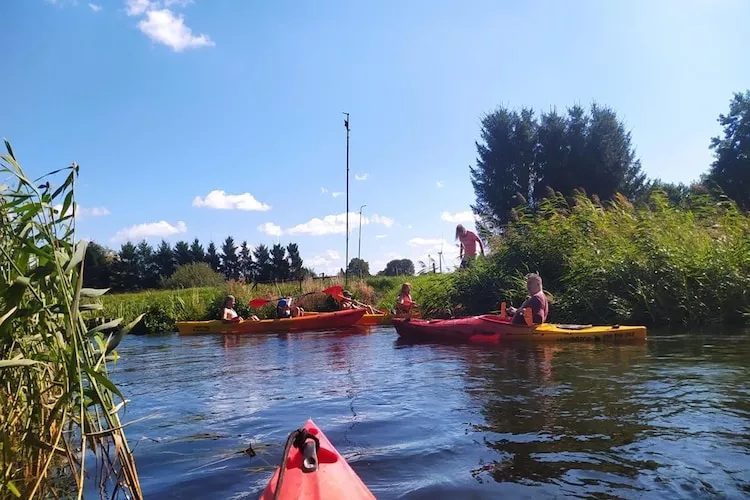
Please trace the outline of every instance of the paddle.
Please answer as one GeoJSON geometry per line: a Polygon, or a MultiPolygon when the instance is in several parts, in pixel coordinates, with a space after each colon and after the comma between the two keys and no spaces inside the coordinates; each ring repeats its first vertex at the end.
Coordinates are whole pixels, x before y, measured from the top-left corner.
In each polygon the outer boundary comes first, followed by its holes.
{"type": "MultiPolygon", "coordinates": [[[[304,294],[294,297],[297,299],[309,295],[316,293],[324,293],[330,295],[340,295],[343,291],[343,285],[335,285],[318,292],[319,291],[308,292],[304,294]]],[[[249,301],[248,305],[254,308],[258,308],[263,306],[273,301],[277,301],[282,298],[274,299],[269,299],[257,298],[249,301]]]]}

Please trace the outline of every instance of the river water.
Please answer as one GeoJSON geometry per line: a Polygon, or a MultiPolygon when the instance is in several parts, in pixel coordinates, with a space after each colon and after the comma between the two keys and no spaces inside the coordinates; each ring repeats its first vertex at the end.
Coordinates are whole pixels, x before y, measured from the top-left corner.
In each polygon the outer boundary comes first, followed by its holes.
{"type": "Polygon", "coordinates": [[[141,419],[127,426],[146,499],[225,499],[258,498],[279,461],[287,435],[311,416],[378,498],[544,498],[577,497],[610,498],[747,498],[750,494],[750,335],[744,333],[665,335],[650,334],[649,341],[635,344],[463,345],[402,344],[390,326],[361,331],[235,337],[162,335],[126,338],[119,350],[121,357],[114,368],[114,378],[129,401],[123,422],[141,419]],[[251,444],[256,453],[254,457],[241,453],[251,444]]]}

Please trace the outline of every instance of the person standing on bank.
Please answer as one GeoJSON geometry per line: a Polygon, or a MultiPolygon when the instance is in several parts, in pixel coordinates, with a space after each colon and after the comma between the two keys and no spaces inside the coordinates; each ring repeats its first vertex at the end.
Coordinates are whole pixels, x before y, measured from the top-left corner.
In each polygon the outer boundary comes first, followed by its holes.
{"type": "Polygon", "coordinates": [[[455,237],[460,241],[460,251],[459,258],[461,259],[460,268],[465,268],[469,266],[471,260],[473,260],[476,256],[476,248],[478,243],[481,251],[481,255],[484,256],[484,250],[482,242],[474,232],[468,230],[461,224],[457,224],[455,237]]]}

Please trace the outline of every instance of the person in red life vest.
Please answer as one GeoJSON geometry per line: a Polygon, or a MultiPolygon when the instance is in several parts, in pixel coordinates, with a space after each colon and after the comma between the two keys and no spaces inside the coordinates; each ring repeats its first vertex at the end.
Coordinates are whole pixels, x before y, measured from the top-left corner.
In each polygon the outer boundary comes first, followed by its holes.
{"type": "Polygon", "coordinates": [[[397,313],[406,313],[410,312],[412,308],[417,307],[416,303],[412,301],[411,294],[411,284],[407,282],[402,284],[401,290],[398,296],[395,309],[397,313]]]}
{"type": "Polygon", "coordinates": [[[484,255],[484,250],[482,242],[474,232],[468,230],[461,224],[457,224],[455,236],[460,242],[460,252],[459,257],[461,260],[460,268],[465,268],[469,266],[471,260],[476,257],[476,248],[478,243],[481,251],[481,255],[484,255]]]}
{"type": "Polygon", "coordinates": [[[512,324],[526,325],[526,321],[524,317],[524,308],[530,308],[532,313],[532,318],[533,324],[541,324],[546,322],[549,310],[548,301],[543,291],[542,280],[540,276],[535,273],[527,274],[527,288],[529,296],[518,309],[511,306],[507,311],[512,317],[512,324]]]}

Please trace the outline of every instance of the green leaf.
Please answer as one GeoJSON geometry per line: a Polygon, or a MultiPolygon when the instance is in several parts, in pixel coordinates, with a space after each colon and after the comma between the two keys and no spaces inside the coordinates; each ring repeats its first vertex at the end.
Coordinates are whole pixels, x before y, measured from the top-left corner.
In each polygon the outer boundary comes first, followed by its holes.
{"type": "Polygon", "coordinates": [[[6,138],[4,141],[6,148],[7,151],[11,158],[15,161],[15,157],[11,146],[9,141],[6,138]]]}
{"type": "Polygon", "coordinates": [[[102,304],[95,303],[92,303],[88,304],[82,304],[79,306],[79,310],[82,311],[86,311],[103,310],[104,308],[102,304]]]}
{"type": "Polygon", "coordinates": [[[115,328],[122,322],[122,318],[119,318],[97,326],[86,332],[88,336],[93,335],[99,332],[115,328]]]}
{"type": "Polygon", "coordinates": [[[118,332],[115,336],[110,339],[107,346],[106,354],[110,353],[118,346],[122,339],[127,334],[142,320],[146,313],[142,313],[130,323],[120,330],[118,332]]]}
{"type": "Polygon", "coordinates": [[[83,366],[84,370],[97,382],[99,383],[114,394],[118,395],[122,399],[124,400],[124,397],[114,384],[114,383],[100,373],[96,371],[90,366],[83,366]]]}
{"type": "Polygon", "coordinates": [[[65,273],[69,272],[83,260],[88,242],[85,240],[80,240],[76,245],[74,255],[68,263],[65,269],[65,273]]]}
{"type": "Polygon", "coordinates": [[[101,289],[87,288],[82,288],[80,293],[81,297],[87,297],[92,298],[101,296],[108,292],[110,288],[101,289]]]}
{"type": "Polygon", "coordinates": [[[21,497],[21,494],[17,487],[15,486],[14,482],[9,480],[6,484],[8,489],[11,493],[17,497],[21,497]]]}
{"type": "Polygon", "coordinates": [[[4,360],[0,360],[0,368],[9,368],[27,366],[29,366],[40,363],[38,361],[24,358],[18,358],[20,359],[4,360]]]}
{"type": "Polygon", "coordinates": [[[64,200],[62,208],[60,214],[62,216],[66,215],[68,212],[68,210],[73,202],[74,191],[69,191],[64,200]]]}

